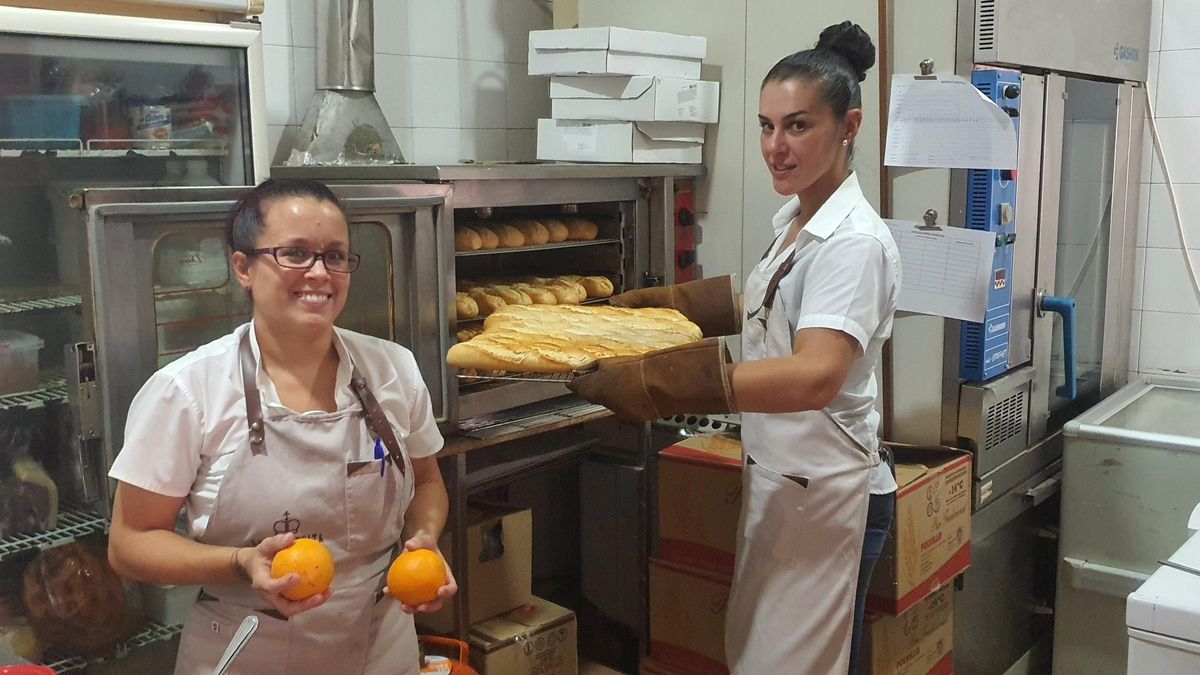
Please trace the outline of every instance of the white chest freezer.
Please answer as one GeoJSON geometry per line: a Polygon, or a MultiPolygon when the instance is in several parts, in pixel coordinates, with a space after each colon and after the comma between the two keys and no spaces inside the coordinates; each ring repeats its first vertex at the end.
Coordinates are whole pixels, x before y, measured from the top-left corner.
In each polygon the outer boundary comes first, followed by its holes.
{"type": "Polygon", "coordinates": [[[1163,565],[1137,590],[1128,596],[1126,619],[1129,637],[1128,673],[1200,673],[1200,504],[1191,515],[1189,526],[1193,536],[1167,560],[1194,572],[1163,565]]]}
{"type": "MultiPolygon", "coordinates": [[[[1060,559],[1055,606],[1053,668],[1055,675],[1123,675],[1127,658],[1126,598],[1158,570],[1158,564],[1188,540],[1187,523],[1200,494],[1200,382],[1148,376],[1131,383],[1064,426],[1063,482],[1059,546],[1060,559]]],[[[1140,673],[1175,672],[1144,670],[1140,673]]]]}

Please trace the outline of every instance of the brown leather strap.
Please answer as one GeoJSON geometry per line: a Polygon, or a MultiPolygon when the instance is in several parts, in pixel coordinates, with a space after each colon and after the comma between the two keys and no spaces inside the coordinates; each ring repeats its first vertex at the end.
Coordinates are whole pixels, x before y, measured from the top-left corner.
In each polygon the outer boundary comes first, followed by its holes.
{"type": "Polygon", "coordinates": [[[767,284],[762,305],[747,316],[748,320],[756,317],[765,329],[778,288],[782,281],[792,269],[795,263],[796,249],[795,246],[786,258],[779,266],[767,284]]]}
{"type": "Polygon", "coordinates": [[[371,392],[365,380],[356,367],[352,365],[351,386],[363,407],[367,426],[383,443],[391,460],[399,470],[402,476],[406,475],[404,460],[400,445],[391,425],[378,402],[371,392]]]}
{"type": "MultiPolygon", "coordinates": [[[[252,453],[259,454],[265,451],[265,427],[259,390],[256,381],[257,366],[249,341],[249,330],[243,336],[239,346],[239,358],[243,384],[246,409],[246,414],[252,453]]],[[[388,452],[389,457],[399,470],[402,476],[407,475],[400,445],[392,427],[378,402],[370,391],[364,378],[352,361],[351,387],[362,405],[367,426],[382,441],[388,452]]]]}
{"type": "Polygon", "coordinates": [[[249,341],[250,330],[246,330],[239,345],[239,360],[242,379],[251,450],[253,454],[260,454],[265,451],[265,427],[259,390],[256,381],[257,365],[249,341]]]}

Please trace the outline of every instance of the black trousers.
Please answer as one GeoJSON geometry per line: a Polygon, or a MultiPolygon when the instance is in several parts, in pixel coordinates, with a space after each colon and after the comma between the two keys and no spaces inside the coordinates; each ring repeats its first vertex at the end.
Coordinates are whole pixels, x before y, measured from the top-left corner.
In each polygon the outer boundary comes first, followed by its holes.
{"type": "Polygon", "coordinates": [[[895,511],[895,502],[896,492],[883,495],[870,494],[865,534],[855,598],[854,617],[849,669],[849,675],[856,675],[859,660],[858,658],[861,645],[867,592],[873,570],[887,540],[895,511]]]}

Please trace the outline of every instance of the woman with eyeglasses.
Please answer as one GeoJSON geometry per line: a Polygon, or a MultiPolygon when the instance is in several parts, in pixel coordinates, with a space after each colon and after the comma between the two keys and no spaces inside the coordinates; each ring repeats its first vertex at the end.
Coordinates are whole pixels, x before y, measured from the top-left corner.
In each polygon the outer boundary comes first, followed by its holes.
{"type": "Polygon", "coordinates": [[[571,389],[629,419],[649,419],[685,413],[742,412],[742,440],[745,453],[743,505],[733,584],[725,620],[727,661],[733,673],[853,673],[866,586],[892,520],[896,484],[889,468],[880,462],[878,387],[874,373],[883,343],[891,333],[901,274],[898,252],[890,232],[865,198],[850,164],[854,141],[863,123],[860,84],[874,61],[874,45],[860,26],[847,22],[824,29],[815,47],[783,58],[767,73],[760,90],[759,121],[761,150],[776,192],[791,198],[773,218],[774,241],[746,280],[741,364],[727,364],[720,336],[736,332],[740,312],[728,277],[664,288],[644,289],[614,297],[623,306],[672,306],[692,318],[709,338],[704,342],[666,350],[635,359],[600,361],[595,372],[574,378],[571,389]]]}
{"type": "Polygon", "coordinates": [[[412,611],[437,611],[458,589],[449,571],[436,599],[418,607],[404,606],[382,593],[386,572],[397,548],[434,550],[447,516],[448,498],[435,457],[442,444],[428,394],[412,354],[401,345],[334,327],[361,256],[351,251],[347,219],[336,196],[321,183],[291,180],[267,180],[235,203],[226,231],[236,278],[253,300],[252,321],[163,367],[147,381],[130,406],[123,446],[109,473],[117,482],[108,552],[114,568],[126,578],[167,585],[194,585],[202,588],[183,629],[175,673],[212,673],[244,616],[259,616],[259,628],[237,659],[238,673],[417,673],[419,660],[412,611]],[[282,595],[301,581],[296,573],[272,578],[271,559],[300,536],[320,540],[333,554],[336,571],[331,590],[295,602],[282,595]],[[175,532],[181,509],[187,535],[175,532]]]}

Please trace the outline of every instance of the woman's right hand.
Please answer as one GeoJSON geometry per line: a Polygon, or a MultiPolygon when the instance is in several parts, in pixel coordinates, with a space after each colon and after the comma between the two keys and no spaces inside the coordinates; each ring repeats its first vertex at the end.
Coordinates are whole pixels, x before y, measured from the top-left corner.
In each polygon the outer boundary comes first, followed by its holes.
{"type": "Polygon", "coordinates": [[[281,594],[301,582],[299,575],[292,573],[276,579],[271,574],[271,565],[275,554],[291,545],[295,538],[290,532],[266,538],[256,546],[237,549],[234,555],[238,565],[245,573],[251,584],[273,608],[287,618],[319,606],[327,600],[332,591],[326,591],[299,601],[292,601],[281,594]]]}

